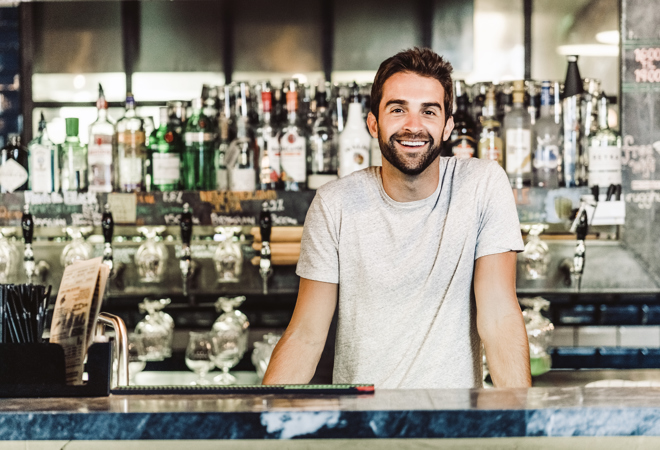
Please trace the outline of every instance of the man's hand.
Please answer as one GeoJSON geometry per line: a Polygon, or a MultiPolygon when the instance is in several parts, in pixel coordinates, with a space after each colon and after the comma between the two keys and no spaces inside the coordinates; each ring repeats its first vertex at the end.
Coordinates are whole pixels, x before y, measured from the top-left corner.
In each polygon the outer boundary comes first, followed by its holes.
{"type": "Polygon", "coordinates": [[[480,257],[475,262],[474,284],[477,310],[477,328],[485,347],[489,370],[495,387],[531,387],[529,347],[524,321],[516,295],[516,252],[508,252],[480,257]]]}
{"type": "Polygon", "coordinates": [[[274,350],[267,370],[264,376],[263,384],[305,384],[309,382],[314,374],[327,338],[328,332],[337,303],[338,285],[301,278],[297,301],[291,321],[285,332],[274,350]]]}

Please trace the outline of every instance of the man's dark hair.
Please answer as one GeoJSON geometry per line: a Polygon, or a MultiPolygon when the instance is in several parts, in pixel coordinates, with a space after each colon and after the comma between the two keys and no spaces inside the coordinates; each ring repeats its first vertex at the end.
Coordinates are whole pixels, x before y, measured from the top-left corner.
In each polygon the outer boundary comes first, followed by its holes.
{"type": "Polygon", "coordinates": [[[451,64],[431,49],[415,47],[398,53],[382,62],[375,77],[371,92],[371,111],[378,120],[378,112],[383,93],[383,85],[393,75],[400,72],[408,72],[421,76],[433,78],[439,81],[444,89],[444,98],[445,120],[452,116],[453,105],[453,94],[451,74],[453,70],[451,64]]]}

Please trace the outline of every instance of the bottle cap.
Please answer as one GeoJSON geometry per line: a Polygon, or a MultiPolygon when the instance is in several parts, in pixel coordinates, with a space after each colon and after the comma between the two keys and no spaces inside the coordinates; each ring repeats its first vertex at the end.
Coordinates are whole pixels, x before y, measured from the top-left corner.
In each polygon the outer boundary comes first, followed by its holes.
{"type": "Polygon", "coordinates": [[[47,127],[47,123],[44,116],[43,112],[41,112],[40,115],[40,119],[39,123],[38,128],[39,131],[43,131],[47,127]]]}
{"type": "Polygon", "coordinates": [[[66,127],[66,135],[69,137],[76,137],[78,136],[79,128],[79,119],[77,118],[67,118],[65,119],[66,127]]]}
{"type": "Polygon", "coordinates": [[[570,97],[576,95],[582,94],[584,92],[582,79],[581,79],[577,63],[578,57],[574,55],[567,57],[568,61],[568,65],[566,77],[564,85],[564,98],[570,97]]]}

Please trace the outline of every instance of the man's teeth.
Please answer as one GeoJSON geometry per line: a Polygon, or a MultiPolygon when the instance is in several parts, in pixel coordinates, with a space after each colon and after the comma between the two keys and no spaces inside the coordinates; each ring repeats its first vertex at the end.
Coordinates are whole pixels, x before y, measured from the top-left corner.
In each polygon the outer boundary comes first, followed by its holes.
{"type": "Polygon", "coordinates": [[[402,145],[409,146],[418,147],[416,146],[421,146],[425,145],[425,142],[423,141],[400,141],[402,145]]]}

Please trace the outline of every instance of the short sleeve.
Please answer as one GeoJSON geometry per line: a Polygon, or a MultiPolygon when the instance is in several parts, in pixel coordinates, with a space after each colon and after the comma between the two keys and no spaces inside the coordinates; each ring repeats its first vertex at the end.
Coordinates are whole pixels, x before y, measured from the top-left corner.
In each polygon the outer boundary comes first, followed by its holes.
{"type": "Polygon", "coordinates": [[[501,167],[494,163],[490,166],[489,180],[486,186],[485,200],[482,205],[481,217],[477,239],[475,255],[475,260],[483,256],[511,251],[521,252],[524,248],[517,211],[512,190],[507,175],[501,167]]]}
{"type": "Polygon", "coordinates": [[[298,276],[312,280],[330,283],[339,283],[338,234],[331,213],[321,196],[317,193],[311,204],[306,216],[301,243],[301,250],[296,272],[298,276]]]}

